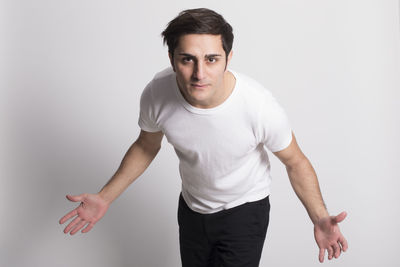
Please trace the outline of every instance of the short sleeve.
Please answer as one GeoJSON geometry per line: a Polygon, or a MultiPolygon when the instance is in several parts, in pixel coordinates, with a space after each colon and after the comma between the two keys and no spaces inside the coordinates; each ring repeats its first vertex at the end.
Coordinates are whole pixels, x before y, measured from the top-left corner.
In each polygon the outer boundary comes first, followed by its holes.
{"type": "Polygon", "coordinates": [[[258,125],[259,125],[258,133],[259,133],[260,142],[264,144],[271,152],[275,152],[280,151],[284,149],[289,146],[292,140],[292,131],[289,120],[283,108],[279,104],[269,91],[266,91],[260,104],[259,109],[258,125]]]}
{"type": "Polygon", "coordinates": [[[142,93],[140,100],[140,112],[138,122],[138,124],[142,130],[149,132],[156,132],[160,131],[159,127],[157,126],[154,111],[154,103],[152,93],[152,83],[150,82],[145,88],[142,93]]]}

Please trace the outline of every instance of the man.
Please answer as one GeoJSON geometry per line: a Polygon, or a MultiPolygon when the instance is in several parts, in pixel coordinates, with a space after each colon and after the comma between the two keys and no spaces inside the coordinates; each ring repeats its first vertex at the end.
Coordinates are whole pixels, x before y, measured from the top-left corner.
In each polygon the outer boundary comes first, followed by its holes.
{"type": "Polygon", "coordinates": [[[219,14],[207,9],[194,9],[181,12],[163,31],[164,43],[168,44],[171,67],[157,74],[141,95],[139,125],[142,129],[138,138],[129,149],[117,171],[99,193],[67,197],[70,201],[81,202],[79,206],[61,219],[60,224],[76,216],[63,232],[74,234],[86,226],[81,232],[88,232],[106,212],[109,206],[149,165],[160,149],[163,134],[173,146],[180,160],[179,168],[182,181],[182,188],[178,210],[179,235],[182,266],[258,266],[260,259],[269,220],[270,168],[266,147],[285,164],[293,188],[306,209],[313,223],[316,242],[320,249],[319,259],[322,263],[327,250],[329,259],[336,258],[347,249],[347,242],[341,233],[338,225],[347,215],[343,212],[337,216],[329,216],[322,199],[315,171],[298,146],[285,113],[268,90],[247,76],[228,69],[232,54],[233,35],[231,26],[219,14]]]}

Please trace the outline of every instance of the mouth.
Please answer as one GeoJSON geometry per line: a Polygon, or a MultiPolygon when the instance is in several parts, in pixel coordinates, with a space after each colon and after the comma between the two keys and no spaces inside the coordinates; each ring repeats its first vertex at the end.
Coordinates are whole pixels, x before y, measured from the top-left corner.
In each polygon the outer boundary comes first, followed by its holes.
{"type": "Polygon", "coordinates": [[[209,85],[207,84],[191,84],[191,86],[197,88],[202,89],[200,88],[205,88],[209,85]]]}

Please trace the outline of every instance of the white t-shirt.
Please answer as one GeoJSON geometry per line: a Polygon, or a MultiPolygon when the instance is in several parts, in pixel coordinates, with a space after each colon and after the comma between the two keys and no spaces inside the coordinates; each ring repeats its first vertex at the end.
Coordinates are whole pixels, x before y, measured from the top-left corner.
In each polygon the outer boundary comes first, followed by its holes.
{"type": "Polygon", "coordinates": [[[170,144],[172,144],[179,159],[179,167],[182,183],[182,195],[185,201],[192,210],[205,214],[231,208],[247,202],[256,201],[266,197],[270,194],[270,165],[268,155],[265,147],[274,152],[282,150],[288,146],[292,139],[291,128],[287,117],[284,111],[268,90],[252,79],[242,74],[229,70],[236,79],[235,87],[229,97],[221,104],[213,108],[205,109],[194,107],[185,100],[177,85],[176,76],[171,67],[158,73],[146,87],[141,95],[139,125],[143,131],[153,132],[162,131],[170,144]]]}

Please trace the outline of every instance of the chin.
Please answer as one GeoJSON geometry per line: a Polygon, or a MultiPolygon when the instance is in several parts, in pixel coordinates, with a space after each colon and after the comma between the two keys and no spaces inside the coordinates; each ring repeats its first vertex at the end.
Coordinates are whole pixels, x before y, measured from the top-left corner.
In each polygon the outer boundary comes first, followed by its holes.
{"type": "Polygon", "coordinates": [[[190,94],[190,98],[196,101],[200,102],[204,102],[208,100],[209,98],[208,94],[205,92],[197,92],[190,94]]]}

